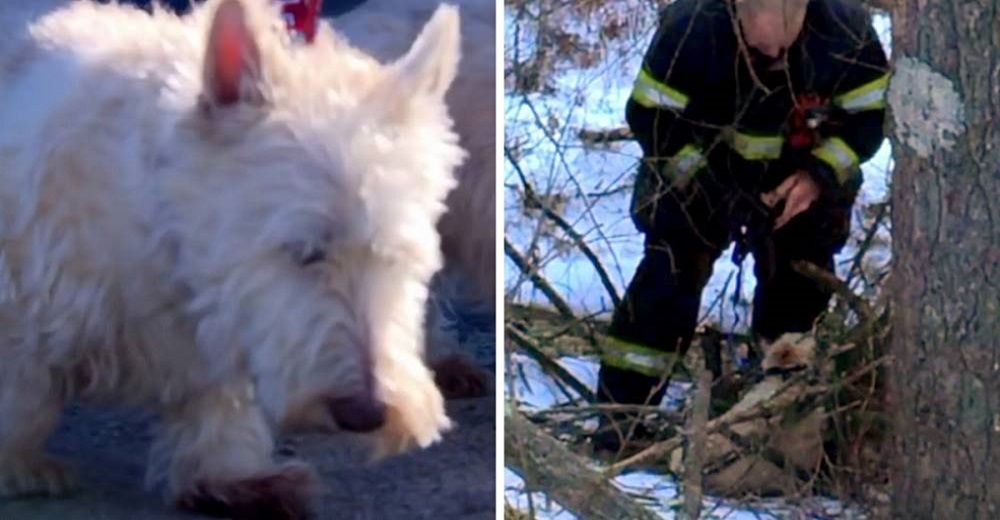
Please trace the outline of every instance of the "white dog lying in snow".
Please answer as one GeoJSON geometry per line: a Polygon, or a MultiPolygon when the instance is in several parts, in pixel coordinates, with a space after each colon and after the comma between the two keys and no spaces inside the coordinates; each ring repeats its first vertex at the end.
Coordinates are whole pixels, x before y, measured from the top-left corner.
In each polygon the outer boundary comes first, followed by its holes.
{"type": "MultiPolygon", "coordinates": [[[[423,358],[425,306],[430,279],[443,263],[437,226],[463,156],[445,102],[460,57],[458,12],[452,7],[440,7],[404,56],[385,66],[321,27],[313,45],[292,45],[276,8],[259,1],[210,0],[186,17],[76,1],[37,20],[0,46],[0,361],[0,496],[61,492],[70,485],[65,469],[41,451],[67,401],[76,397],[108,400],[156,409],[165,422],[152,451],[150,477],[166,480],[173,500],[183,507],[239,517],[251,512],[292,519],[306,514],[311,471],[301,464],[276,465],[270,457],[273,426],[295,407],[321,399],[342,429],[376,432],[383,454],[434,442],[449,425],[441,395],[423,358]]],[[[0,22],[16,29],[19,10],[9,4],[0,8],[0,22]]]]}

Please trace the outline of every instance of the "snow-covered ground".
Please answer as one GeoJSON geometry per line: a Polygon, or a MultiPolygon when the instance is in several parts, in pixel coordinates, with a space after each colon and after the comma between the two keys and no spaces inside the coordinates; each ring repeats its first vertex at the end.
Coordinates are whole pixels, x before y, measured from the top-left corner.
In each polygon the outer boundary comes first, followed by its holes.
{"type": "MultiPolygon", "coordinates": [[[[626,213],[630,191],[612,189],[631,180],[639,153],[638,146],[631,142],[588,148],[576,136],[580,129],[600,130],[624,126],[623,109],[642,55],[633,48],[631,52],[607,51],[606,58],[592,68],[566,70],[557,75],[555,95],[508,95],[506,102],[506,142],[518,144],[517,163],[539,193],[558,192],[571,194],[562,215],[586,238],[608,270],[619,293],[623,292],[641,256],[642,242],[626,213]]],[[[580,314],[608,313],[612,307],[606,292],[590,262],[570,246],[543,241],[538,245],[543,259],[542,273],[580,314]]],[[[702,318],[713,321],[724,330],[743,330],[747,325],[754,284],[752,256],[745,261],[739,305],[731,302],[738,270],[731,260],[731,248],[719,258],[702,299],[702,318]]],[[[704,508],[709,518],[790,518],[792,509],[796,518],[852,518],[856,516],[837,502],[819,500],[794,506],[775,500],[752,505],[728,503],[707,497],[704,508]]],[[[891,152],[887,141],[872,160],[863,165],[864,182],[854,213],[854,238],[837,258],[838,273],[844,275],[856,253],[862,233],[863,207],[888,199],[891,152]]],[[[524,409],[545,409],[568,399],[532,360],[514,354],[512,360],[513,393],[524,409]]],[[[653,498],[652,508],[667,518],[673,518],[671,506],[678,498],[675,482],[662,475],[640,472],[617,477],[616,482],[623,490],[653,498]]],[[[521,186],[510,160],[505,163],[506,209],[505,229],[512,242],[524,252],[537,234],[539,218],[525,218],[512,188],[521,186]]],[[[508,261],[505,266],[507,288],[517,302],[549,303],[529,282],[522,281],[516,267],[508,261]]],[[[558,361],[592,389],[596,384],[597,364],[595,359],[566,357],[558,361]]],[[[529,502],[522,479],[508,469],[505,475],[505,496],[511,504],[527,509],[529,502]]],[[[868,252],[867,267],[886,266],[890,259],[888,228],[878,233],[879,245],[868,252]]],[[[574,517],[536,493],[530,499],[540,518],[564,520],[574,517]]],[[[888,17],[878,15],[874,21],[886,49],[890,49],[890,27],[888,17]]],[[[662,404],[669,406],[684,395],[686,384],[674,384],[662,404]]],[[[514,41],[514,23],[509,17],[505,20],[506,42],[514,41]]],[[[521,30],[518,36],[527,51],[532,43],[521,30]]]]}

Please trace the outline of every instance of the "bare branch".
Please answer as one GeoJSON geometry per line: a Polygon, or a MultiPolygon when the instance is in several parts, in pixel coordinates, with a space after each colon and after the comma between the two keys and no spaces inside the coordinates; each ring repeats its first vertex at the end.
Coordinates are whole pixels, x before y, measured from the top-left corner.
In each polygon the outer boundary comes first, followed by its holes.
{"type": "Polygon", "coordinates": [[[597,256],[589,246],[583,236],[578,233],[569,222],[548,206],[543,199],[539,196],[521,168],[519,163],[505,146],[505,155],[517,173],[523,185],[526,205],[537,208],[572,240],[574,244],[584,255],[593,266],[610,298],[615,306],[619,305],[620,297],[607,272],[597,256]]]}
{"type": "Polygon", "coordinates": [[[556,309],[568,319],[573,320],[577,320],[570,306],[555,290],[547,280],[539,273],[537,268],[529,263],[527,259],[514,247],[509,238],[505,236],[504,241],[505,253],[518,268],[523,273],[530,278],[533,283],[549,300],[556,309]]]}
{"type": "Polygon", "coordinates": [[[794,261],[791,266],[795,271],[812,280],[825,289],[833,292],[845,300],[858,315],[859,319],[864,322],[871,320],[874,314],[868,302],[853,292],[848,285],[833,274],[812,263],[803,261],[794,261]]]}
{"type": "Polygon", "coordinates": [[[543,489],[552,498],[578,518],[653,520],[659,518],[616,487],[599,473],[590,469],[592,463],[587,458],[574,454],[558,441],[528,421],[508,406],[505,415],[505,465],[521,475],[528,486],[543,489]]]}
{"type": "Polygon", "coordinates": [[[593,402],[595,398],[590,389],[560,365],[546,355],[538,344],[526,334],[507,323],[505,327],[506,337],[515,343],[540,364],[545,371],[568,386],[589,402],[593,402]]]}
{"type": "Polygon", "coordinates": [[[611,142],[632,141],[634,137],[630,129],[626,127],[600,130],[581,129],[578,133],[578,137],[583,143],[591,145],[613,143],[611,142]]]}
{"type": "Polygon", "coordinates": [[[696,520],[700,518],[703,493],[702,484],[702,473],[705,465],[707,434],[705,430],[708,419],[713,375],[709,370],[701,370],[691,415],[686,428],[687,446],[683,484],[685,499],[685,511],[687,520],[696,520]]]}

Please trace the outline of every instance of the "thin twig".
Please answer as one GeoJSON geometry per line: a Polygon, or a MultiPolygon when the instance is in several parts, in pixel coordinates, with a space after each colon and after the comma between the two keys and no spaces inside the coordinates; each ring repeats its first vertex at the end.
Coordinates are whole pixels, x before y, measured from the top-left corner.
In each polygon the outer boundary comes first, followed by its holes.
{"type": "Polygon", "coordinates": [[[858,252],[852,260],[852,263],[845,278],[845,283],[849,285],[856,274],[860,271],[863,259],[869,250],[883,221],[888,215],[890,206],[888,202],[877,204],[877,212],[874,218],[871,226],[866,232],[865,236],[858,248],[858,252]]]}
{"type": "Polygon", "coordinates": [[[656,414],[667,421],[679,425],[683,423],[683,418],[680,413],[665,409],[657,405],[640,405],[609,403],[594,403],[585,405],[556,405],[550,408],[534,412],[535,415],[570,414],[613,413],[625,413],[639,415],[656,414]]]}
{"type": "Polygon", "coordinates": [[[583,236],[576,231],[574,227],[559,214],[548,206],[542,198],[538,196],[536,191],[521,168],[519,163],[505,146],[505,155],[512,166],[518,174],[523,186],[526,205],[540,209],[545,216],[567,235],[592,265],[609,296],[614,306],[618,306],[620,302],[620,297],[606,270],[598,257],[589,246],[583,236]]]}
{"type": "Polygon", "coordinates": [[[592,145],[634,140],[634,137],[630,129],[626,127],[621,127],[617,128],[600,130],[582,129],[578,132],[578,138],[585,143],[592,145]]]}
{"type": "Polygon", "coordinates": [[[590,389],[564,368],[546,355],[533,339],[508,323],[505,327],[506,337],[514,342],[543,367],[545,371],[568,386],[580,396],[590,402],[596,400],[590,389]]]}
{"type": "Polygon", "coordinates": [[[504,241],[505,253],[518,268],[521,272],[525,274],[563,316],[572,321],[577,320],[570,306],[555,290],[551,285],[539,272],[536,266],[531,265],[528,261],[513,245],[506,235],[504,241]]]}
{"type": "Polygon", "coordinates": [[[833,292],[846,301],[857,314],[860,320],[864,322],[871,320],[874,314],[868,302],[853,292],[848,285],[833,274],[810,262],[802,261],[792,261],[792,268],[804,276],[811,279],[825,289],[833,292]]]}

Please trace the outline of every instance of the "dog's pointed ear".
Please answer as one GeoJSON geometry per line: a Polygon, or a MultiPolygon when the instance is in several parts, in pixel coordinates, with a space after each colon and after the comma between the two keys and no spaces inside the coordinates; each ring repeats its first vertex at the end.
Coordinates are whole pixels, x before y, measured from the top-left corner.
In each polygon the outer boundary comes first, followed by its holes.
{"type": "Polygon", "coordinates": [[[384,87],[397,96],[399,101],[407,103],[416,98],[427,95],[443,98],[456,76],[460,57],[460,23],[458,9],[452,5],[442,4],[437,9],[406,54],[391,64],[391,70],[384,87]]]}
{"type": "Polygon", "coordinates": [[[213,106],[228,106],[243,102],[256,103],[261,100],[261,60],[258,45],[248,24],[243,4],[238,0],[224,0],[217,8],[209,30],[203,72],[203,100],[213,106]]]}

